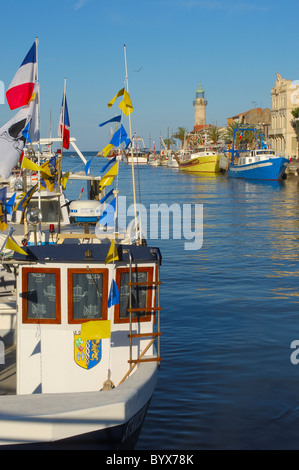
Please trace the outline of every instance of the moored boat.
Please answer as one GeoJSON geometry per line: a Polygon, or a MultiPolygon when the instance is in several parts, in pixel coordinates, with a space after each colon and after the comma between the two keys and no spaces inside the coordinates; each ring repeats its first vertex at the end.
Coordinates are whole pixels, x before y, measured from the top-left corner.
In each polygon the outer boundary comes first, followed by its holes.
{"type": "Polygon", "coordinates": [[[228,176],[235,178],[242,178],[258,180],[262,180],[279,181],[284,177],[286,169],[289,163],[289,159],[279,156],[277,156],[273,150],[269,149],[262,142],[258,142],[256,128],[235,128],[234,131],[231,162],[228,169],[228,176]],[[236,133],[241,130],[242,132],[253,131],[255,135],[256,145],[257,148],[250,150],[243,149],[244,154],[240,157],[240,151],[235,150],[235,139],[236,133]]]}
{"type": "Polygon", "coordinates": [[[188,155],[183,155],[179,162],[179,166],[180,170],[189,172],[210,173],[217,173],[221,171],[220,163],[220,159],[222,155],[215,149],[207,149],[204,147],[193,150],[195,151],[188,155]]]}
{"type": "MultiPolygon", "coordinates": [[[[133,448],[141,428],[157,379],[157,365],[159,360],[151,342],[158,333],[153,333],[154,315],[154,298],[158,288],[160,256],[159,250],[144,246],[117,244],[118,260],[112,264],[105,264],[111,243],[101,242],[96,238],[83,243],[77,238],[68,240],[64,233],[63,242],[53,245],[38,245],[25,248],[27,256],[16,254],[2,264],[8,269],[17,269],[16,282],[16,309],[6,313],[16,325],[16,390],[0,397],[0,448],[63,449],[70,447],[102,449],[133,448]],[[109,289],[114,281],[120,293],[119,305],[109,305],[109,289]]],[[[12,372],[10,363],[10,384],[12,372]]]]}
{"type": "Polygon", "coordinates": [[[167,167],[172,168],[179,168],[179,165],[178,160],[175,154],[173,153],[168,157],[167,166],[167,167]]]}
{"type": "Polygon", "coordinates": [[[145,151],[140,151],[136,150],[131,153],[129,151],[125,153],[124,160],[127,164],[132,164],[132,162],[136,165],[144,165],[148,163],[148,153],[143,152],[145,151]]]}
{"type": "Polygon", "coordinates": [[[268,180],[277,181],[282,179],[284,175],[289,162],[286,158],[277,156],[274,151],[267,149],[258,149],[249,151],[248,155],[240,157],[237,164],[230,164],[228,171],[228,176],[235,178],[241,178],[261,180],[268,180]]]}
{"type": "Polygon", "coordinates": [[[151,166],[160,166],[161,161],[160,160],[159,156],[158,156],[155,154],[151,153],[148,157],[148,164],[151,166]]]}
{"type": "Polygon", "coordinates": [[[132,163],[135,165],[144,165],[148,163],[148,157],[150,153],[149,149],[145,147],[144,140],[142,137],[138,137],[135,134],[131,140],[132,144],[131,143],[131,148],[126,150],[124,153],[123,160],[128,164],[132,165],[132,163]]]}
{"type": "MultiPolygon", "coordinates": [[[[19,222],[20,227],[25,219],[32,225],[34,236],[21,246],[12,239],[13,220],[9,220],[8,232],[2,244],[2,266],[13,278],[12,294],[0,306],[0,324],[3,335],[0,344],[0,352],[5,352],[0,365],[0,449],[52,449],[63,450],[134,449],[156,384],[158,367],[161,361],[160,350],[160,274],[161,256],[159,248],[147,246],[135,217],[133,231],[129,228],[121,232],[117,230],[118,188],[105,192],[118,174],[119,161],[110,159],[101,170],[101,176],[93,178],[85,168],[88,191],[87,200],[69,201],[70,223],[62,228],[61,219],[58,224],[42,225],[44,208],[39,197],[37,207],[31,207],[19,222]]],[[[58,214],[62,200],[61,187],[67,175],[59,170],[51,179],[58,184],[58,214]]],[[[65,120],[61,122],[61,159],[65,145],[65,120]]],[[[65,86],[61,116],[65,116],[65,86]]]]}

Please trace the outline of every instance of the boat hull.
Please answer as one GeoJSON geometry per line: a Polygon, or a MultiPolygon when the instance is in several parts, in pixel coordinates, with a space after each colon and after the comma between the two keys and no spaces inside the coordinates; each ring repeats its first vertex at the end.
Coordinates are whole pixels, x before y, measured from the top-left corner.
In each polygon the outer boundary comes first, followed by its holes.
{"type": "Polygon", "coordinates": [[[220,155],[213,155],[209,156],[204,156],[198,157],[179,163],[180,170],[188,172],[209,173],[217,173],[221,171],[219,163],[220,161],[220,155]]]}
{"type": "Polygon", "coordinates": [[[156,362],[148,362],[139,365],[137,371],[114,390],[84,393],[17,395],[8,395],[0,397],[0,450],[5,450],[21,449],[28,450],[41,449],[66,450],[70,449],[83,450],[107,450],[134,449],[140,433],[157,380],[157,371],[158,367],[156,362]]]}
{"type": "Polygon", "coordinates": [[[280,157],[244,165],[237,166],[231,165],[228,170],[229,177],[236,178],[242,178],[258,180],[266,180],[277,181],[283,178],[287,166],[290,161],[282,157],[280,157]]]}
{"type": "MultiPolygon", "coordinates": [[[[142,157],[134,157],[133,160],[134,165],[146,165],[148,162],[148,160],[146,156],[142,157]]],[[[126,157],[127,164],[132,164],[132,158],[129,156],[126,157]]]]}

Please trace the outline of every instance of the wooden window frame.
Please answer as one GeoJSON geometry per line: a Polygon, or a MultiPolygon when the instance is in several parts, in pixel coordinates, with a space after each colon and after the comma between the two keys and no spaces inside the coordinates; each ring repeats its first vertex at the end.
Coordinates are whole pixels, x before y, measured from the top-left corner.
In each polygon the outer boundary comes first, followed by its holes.
{"type": "Polygon", "coordinates": [[[67,310],[68,312],[68,324],[81,324],[88,321],[98,321],[107,320],[108,316],[108,269],[102,268],[92,268],[88,269],[84,268],[67,268],[67,292],[68,300],[67,298],[68,306],[67,310]],[[73,281],[72,274],[91,274],[103,274],[102,303],[102,318],[98,318],[94,319],[90,318],[82,319],[73,319],[73,281]]]}
{"type": "MultiPolygon", "coordinates": [[[[142,266],[137,266],[137,272],[148,272],[148,282],[153,285],[146,286],[147,288],[146,308],[150,308],[154,306],[156,301],[156,292],[153,301],[152,300],[153,297],[152,292],[155,287],[153,284],[154,276],[154,266],[148,266],[146,267],[142,266]]],[[[148,322],[155,318],[154,310],[153,312],[148,312],[143,316],[134,316],[134,312],[132,315],[132,322],[148,322]]],[[[125,318],[120,318],[120,304],[116,304],[114,310],[114,323],[117,324],[129,323],[130,320],[129,317],[125,318]]],[[[120,294],[121,290],[121,273],[129,273],[130,269],[126,267],[127,268],[116,268],[116,283],[120,294]]],[[[132,269],[132,272],[136,272],[136,267],[132,269]]]]}
{"type": "Polygon", "coordinates": [[[41,318],[36,319],[28,318],[28,302],[27,298],[23,294],[22,302],[22,323],[27,324],[61,324],[61,274],[59,268],[39,268],[23,267],[22,270],[22,293],[25,294],[28,290],[28,283],[27,274],[32,273],[36,273],[55,274],[55,278],[56,298],[55,302],[56,316],[54,319],[48,318],[43,319],[41,318]]]}

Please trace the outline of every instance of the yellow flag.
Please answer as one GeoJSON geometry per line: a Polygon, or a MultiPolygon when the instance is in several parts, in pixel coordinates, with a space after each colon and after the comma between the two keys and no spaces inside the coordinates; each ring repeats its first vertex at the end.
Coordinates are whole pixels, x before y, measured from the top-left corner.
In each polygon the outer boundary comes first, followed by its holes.
{"type": "Polygon", "coordinates": [[[108,107],[111,108],[117,98],[124,95],[125,89],[126,88],[124,88],[120,90],[108,104],[108,107]]]}
{"type": "Polygon", "coordinates": [[[117,161],[105,175],[106,177],[109,176],[116,176],[118,173],[119,162],[117,161]]]}
{"type": "Polygon", "coordinates": [[[100,320],[96,321],[90,321],[82,323],[81,328],[81,338],[86,341],[90,340],[99,339],[110,338],[111,336],[111,324],[110,320],[100,320]]]}
{"type": "Polygon", "coordinates": [[[111,263],[110,262],[119,260],[117,249],[114,238],[113,240],[112,238],[111,243],[105,262],[105,264],[111,263]]]}
{"type": "Polygon", "coordinates": [[[119,107],[126,116],[127,116],[132,112],[134,108],[133,108],[129,94],[125,91],[124,94],[124,99],[119,103],[119,107]]]}
{"type": "Polygon", "coordinates": [[[101,192],[102,191],[104,187],[111,185],[114,179],[114,176],[110,176],[112,177],[104,177],[100,180],[99,184],[99,188],[101,192]]]}
{"type": "Polygon", "coordinates": [[[32,161],[29,159],[23,156],[22,163],[21,167],[27,169],[29,169],[35,171],[40,171],[40,166],[36,164],[32,161]]]}
{"type": "Polygon", "coordinates": [[[29,102],[34,101],[36,96],[37,91],[35,90],[30,99],[29,102]]]}
{"type": "Polygon", "coordinates": [[[103,148],[102,152],[105,158],[107,156],[110,151],[113,147],[113,145],[112,144],[108,144],[105,148],[103,148]]]}
{"type": "MultiPolygon", "coordinates": [[[[49,167],[49,163],[51,162],[47,161],[41,165],[40,170],[42,172],[48,175],[49,177],[53,177],[54,176],[49,167]]],[[[55,162],[55,164],[54,166],[56,167],[53,169],[57,171],[57,166],[55,162]]]]}
{"type": "Polygon", "coordinates": [[[2,231],[6,230],[7,226],[7,224],[5,220],[5,211],[4,206],[1,202],[0,204],[0,230],[2,231]]]}
{"type": "Polygon", "coordinates": [[[64,190],[66,186],[66,184],[67,183],[70,173],[70,169],[66,174],[65,172],[61,178],[61,183],[64,190]]]}
{"type": "Polygon", "coordinates": [[[105,175],[105,176],[102,177],[99,183],[100,192],[104,187],[111,185],[113,181],[115,176],[118,174],[118,170],[119,162],[117,161],[105,175]]]}
{"type": "Polygon", "coordinates": [[[52,176],[48,166],[48,162],[45,163],[41,166],[38,165],[29,159],[23,156],[21,168],[29,169],[33,171],[40,171],[44,173],[49,176],[52,176]]]}
{"type": "Polygon", "coordinates": [[[41,172],[41,177],[42,177],[40,190],[44,189],[43,188],[43,187],[47,187],[50,192],[53,192],[55,188],[55,178],[52,174],[50,177],[48,173],[41,172]]]}
{"type": "Polygon", "coordinates": [[[8,236],[7,241],[5,246],[8,250],[12,250],[19,253],[25,255],[29,255],[21,248],[9,237],[8,236]]]}
{"type": "Polygon", "coordinates": [[[108,104],[108,107],[111,108],[117,98],[121,96],[124,96],[123,100],[119,103],[119,107],[127,117],[131,111],[132,112],[134,108],[133,108],[130,97],[127,91],[124,88],[120,90],[108,104]]]}

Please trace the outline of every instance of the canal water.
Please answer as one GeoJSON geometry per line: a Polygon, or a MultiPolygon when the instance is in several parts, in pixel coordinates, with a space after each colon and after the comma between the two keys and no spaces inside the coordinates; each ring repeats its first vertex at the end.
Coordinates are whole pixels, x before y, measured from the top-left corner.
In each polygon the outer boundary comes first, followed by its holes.
{"type": "MultiPolygon", "coordinates": [[[[163,227],[158,239],[148,240],[149,245],[160,247],[163,258],[161,274],[163,284],[161,290],[162,317],[161,364],[157,386],[137,446],[136,450],[267,449],[299,449],[299,367],[296,342],[299,338],[299,179],[292,175],[282,182],[258,182],[229,179],[226,175],[206,176],[186,174],[170,168],[145,166],[135,170],[137,200],[149,211],[151,204],[182,205],[203,206],[203,241],[200,250],[186,250],[186,239],[173,237],[173,232],[177,233],[177,218],[170,222],[170,239],[163,239],[163,227]]],[[[118,179],[120,194],[128,197],[128,206],[132,201],[131,167],[121,162],[118,179]]],[[[107,161],[102,158],[93,158],[90,171],[95,174],[107,161]]],[[[75,168],[79,161],[71,157],[64,157],[65,168],[75,168]]],[[[81,189],[70,185],[66,188],[70,198],[78,196],[81,189]]],[[[196,220],[197,230],[202,225],[196,220]]]]}

